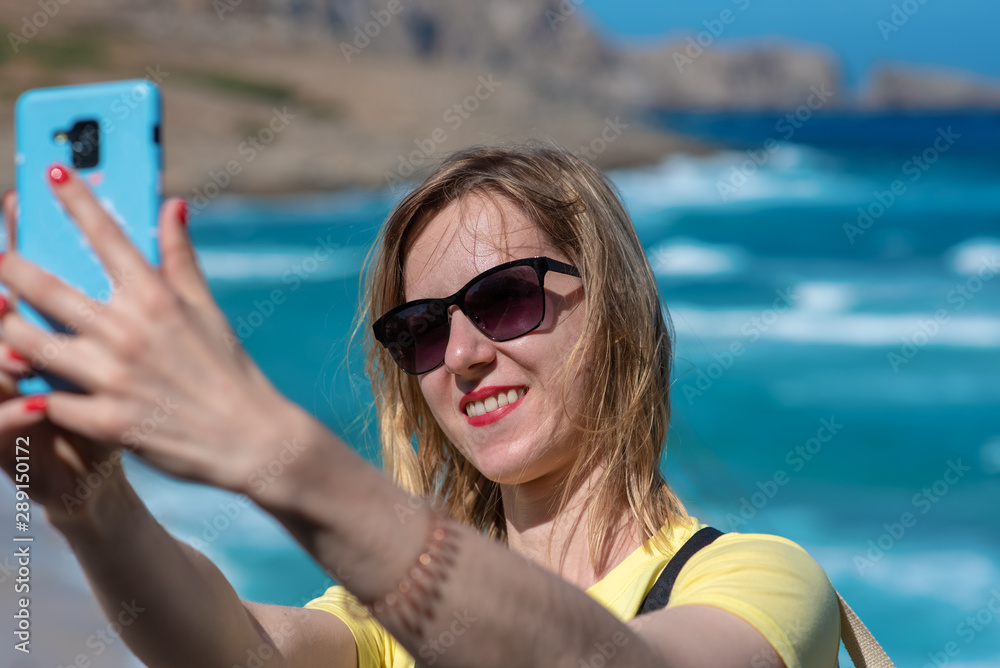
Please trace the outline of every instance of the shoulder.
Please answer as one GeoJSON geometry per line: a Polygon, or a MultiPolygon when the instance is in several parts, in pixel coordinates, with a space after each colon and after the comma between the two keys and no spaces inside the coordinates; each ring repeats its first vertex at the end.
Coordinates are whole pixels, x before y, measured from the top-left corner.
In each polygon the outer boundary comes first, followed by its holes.
{"type": "Polygon", "coordinates": [[[724,609],[743,618],[763,634],[789,667],[834,665],[839,647],[839,607],[835,590],[823,569],[807,551],[793,541],[774,535],[729,533],[724,535],[691,557],[678,576],[668,607],[684,605],[707,605],[724,609]]]}
{"type": "MultiPolygon", "coordinates": [[[[327,611],[342,620],[350,630],[357,646],[359,668],[375,668],[395,665],[396,655],[402,653],[395,640],[358,600],[354,595],[341,585],[331,587],[321,596],[306,603],[303,607],[307,609],[315,609],[327,611]]],[[[408,656],[401,658],[405,660],[408,656]]]]}

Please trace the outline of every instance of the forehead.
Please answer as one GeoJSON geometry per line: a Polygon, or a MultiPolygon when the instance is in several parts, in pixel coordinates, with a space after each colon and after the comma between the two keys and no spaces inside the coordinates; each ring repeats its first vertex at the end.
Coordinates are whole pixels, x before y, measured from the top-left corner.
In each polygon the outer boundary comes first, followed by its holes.
{"type": "Polygon", "coordinates": [[[547,242],[539,229],[520,208],[505,198],[472,194],[452,202],[431,218],[408,244],[403,267],[406,300],[445,296],[453,293],[479,273],[510,260],[539,255],[562,259],[561,255],[547,242]]]}

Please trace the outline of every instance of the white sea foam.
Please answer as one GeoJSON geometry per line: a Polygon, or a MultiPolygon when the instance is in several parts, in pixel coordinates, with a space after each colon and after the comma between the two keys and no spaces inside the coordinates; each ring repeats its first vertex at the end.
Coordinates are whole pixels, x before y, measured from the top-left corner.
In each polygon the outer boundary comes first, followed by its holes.
{"type": "Polygon", "coordinates": [[[984,554],[963,550],[905,552],[900,548],[887,550],[878,560],[870,560],[867,555],[868,545],[859,544],[857,548],[839,547],[810,548],[810,553],[814,556],[834,582],[854,579],[897,596],[926,597],[948,603],[962,610],[971,611],[984,606],[987,597],[983,595],[1000,580],[1000,569],[994,559],[984,554]]]}
{"type": "Polygon", "coordinates": [[[1000,433],[982,445],[979,450],[981,465],[984,473],[992,475],[1000,472],[1000,433]]]}
{"type": "Polygon", "coordinates": [[[747,253],[742,248],[732,245],[715,245],[699,242],[692,239],[678,237],[671,242],[652,249],[649,253],[650,263],[655,274],[659,276],[703,276],[739,272],[747,263],[747,253]]]}
{"type": "MultiPolygon", "coordinates": [[[[943,345],[986,348],[1000,346],[1000,316],[951,314],[949,321],[939,326],[934,336],[924,337],[921,322],[926,326],[930,318],[926,312],[908,313],[888,313],[826,312],[822,309],[792,308],[779,312],[766,307],[762,309],[714,310],[679,304],[670,306],[669,311],[678,335],[709,339],[743,340],[748,337],[806,344],[822,344],[864,346],[883,346],[900,345],[916,336],[923,347],[943,345]]],[[[813,296],[815,306],[835,306],[845,304],[846,296],[831,297],[828,291],[826,298],[813,296]]]]}
{"type": "Polygon", "coordinates": [[[806,200],[811,204],[842,201],[844,197],[860,199],[870,195],[868,185],[851,174],[832,171],[824,165],[821,152],[794,144],[780,144],[760,165],[754,163],[746,151],[723,151],[704,156],[673,154],[657,166],[613,171],[611,176],[633,211],[653,210],[661,212],[680,207],[731,204],[735,202],[806,200]]]}
{"type": "Polygon", "coordinates": [[[300,275],[317,280],[328,280],[356,274],[360,271],[364,250],[360,247],[346,247],[332,250],[324,249],[319,257],[314,255],[315,247],[290,246],[286,247],[272,247],[265,250],[258,248],[230,248],[226,250],[205,250],[198,253],[199,262],[208,278],[212,280],[251,282],[255,280],[272,281],[288,276],[300,275]]]}
{"type": "Polygon", "coordinates": [[[984,271],[995,272],[997,264],[1000,259],[1000,239],[993,237],[978,237],[967,240],[950,249],[948,253],[951,257],[951,267],[957,273],[965,275],[978,275],[984,271]]]}
{"type": "Polygon", "coordinates": [[[858,302],[857,287],[849,283],[826,281],[800,282],[795,289],[798,308],[809,311],[838,312],[848,310],[858,302]]]}

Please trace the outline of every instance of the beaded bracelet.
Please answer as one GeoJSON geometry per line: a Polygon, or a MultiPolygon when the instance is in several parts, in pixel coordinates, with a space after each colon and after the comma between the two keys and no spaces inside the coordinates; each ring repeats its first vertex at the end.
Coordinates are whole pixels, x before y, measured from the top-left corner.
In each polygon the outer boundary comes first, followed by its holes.
{"type": "Polygon", "coordinates": [[[363,603],[371,615],[382,616],[388,613],[397,616],[405,629],[421,640],[425,639],[425,623],[434,620],[433,604],[442,598],[441,588],[448,578],[448,568],[454,565],[458,546],[458,533],[448,516],[432,507],[429,532],[423,548],[414,565],[403,579],[386,595],[374,601],[363,603]]]}

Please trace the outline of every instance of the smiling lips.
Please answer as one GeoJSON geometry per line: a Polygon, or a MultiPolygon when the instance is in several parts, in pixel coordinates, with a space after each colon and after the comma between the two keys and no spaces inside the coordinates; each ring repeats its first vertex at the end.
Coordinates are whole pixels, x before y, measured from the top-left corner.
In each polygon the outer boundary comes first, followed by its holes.
{"type": "Polygon", "coordinates": [[[463,400],[463,410],[470,425],[475,426],[482,426],[495,422],[511,411],[520,401],[526,393],[526,389],[522,387],[512,387],[510,388],[485,388],[478,392],[472,393],[463,400]]]}

